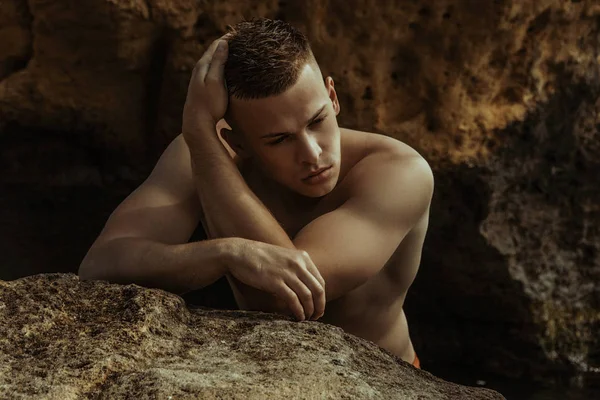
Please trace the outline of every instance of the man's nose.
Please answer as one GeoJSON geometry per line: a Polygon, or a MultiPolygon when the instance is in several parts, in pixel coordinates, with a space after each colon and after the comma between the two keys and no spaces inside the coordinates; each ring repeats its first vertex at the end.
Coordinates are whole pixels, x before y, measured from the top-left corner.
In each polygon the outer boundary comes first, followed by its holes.
{"type": "Polygon", "coordinates": [[[301,138],[299,142],[298,156],[300,162],[308,163],[312,165],[317,165],[321,154],[322,153],[322,149],[318,143],[316,137],[305,132],[305,133],[301,135],[301,138]]]}

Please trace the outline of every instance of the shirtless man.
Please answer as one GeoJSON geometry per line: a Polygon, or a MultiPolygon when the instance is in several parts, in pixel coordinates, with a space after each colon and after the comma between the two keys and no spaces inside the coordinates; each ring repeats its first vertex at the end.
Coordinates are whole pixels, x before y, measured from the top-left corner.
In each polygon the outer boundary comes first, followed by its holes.
{"type": "Polygon", "coordinates": [[[98,279],[160,288],[180,294],[206,286],[226,275],[240,309],[294,314],[298,320],[313,319],[338,326],[350,333],[372,341],[410,363],[417,364],[403,308],[406,293],[417,272],[426,231],[434,182],[429,165],[416,151],[401,142],[387,136],[341,128],[336,123],[340,108],[332,77],[323,78],[305,36],[286,23],[262,19],[238,24],[231,33],[213,42],[193,70],[183,114],[182,133],[172,141],[145,182],[116,208],[80,266],[79,274],[82,279],[98,279]],[[209,240],[187,243],[199,223],[203,224],[209,240]]]}

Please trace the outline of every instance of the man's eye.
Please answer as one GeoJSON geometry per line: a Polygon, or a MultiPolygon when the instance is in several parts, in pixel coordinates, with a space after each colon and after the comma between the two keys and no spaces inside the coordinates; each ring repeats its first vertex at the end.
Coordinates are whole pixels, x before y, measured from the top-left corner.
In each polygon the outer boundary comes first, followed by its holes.
{"type": "Polygon", "coordinates": [[[324,116],[320,118],[315,120],[311,123],[311,125],[315,125],[318,124],[323,121],[326,117],[327,116],[324,116]]]}
{"type": "MultiPolygon", "coordinates": [[[[276,145],[282,142],[287,139],[288,136],[284,136],[272,142],[268,142],[268,145],[276,145]]],[[[322,122],[326,119],[327,115],[325,115],[315,120],[309,125],[313,126],[318,124],[322,122]]]]}
{"type": "Polygon", "coordinates": [[[284,141],[287,137],[288,136],[284,136],[272,142],[267,143],[270,145],[275,145],[280,143],[284,141]]]}

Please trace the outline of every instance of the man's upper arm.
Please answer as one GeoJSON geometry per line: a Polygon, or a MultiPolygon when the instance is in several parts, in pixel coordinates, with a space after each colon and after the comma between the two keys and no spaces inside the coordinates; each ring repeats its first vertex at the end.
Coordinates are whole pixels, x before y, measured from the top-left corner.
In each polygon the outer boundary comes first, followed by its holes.
{"type": "Polygon", "coordinates": [[[113,239],[124,237],[141,237],[168,244],[186,243],[197,225],[201,215],[201,206],[197,196],[192,176],[189,151],[183,138],[180,134],[171,143],[164,152],[149,177],[114,210],[94,245],[100,244],[113,239]]]}
{"type": "Polygon", "coordinates": [[[327,301],[334,300],[362,284],[381,269],[407,234],[428,211],[433,191],[433,176],[430,168],[426,161],[420,157],[403,158],[392,154],[373,154],[360,161],[362,165],[354,171],[354,176],[350,177],[355,182],[351,196],[341,207],[316,219],[304,227],[293,240],[296,248],[307,251],[326,282],[326,293],[327,301]]]}

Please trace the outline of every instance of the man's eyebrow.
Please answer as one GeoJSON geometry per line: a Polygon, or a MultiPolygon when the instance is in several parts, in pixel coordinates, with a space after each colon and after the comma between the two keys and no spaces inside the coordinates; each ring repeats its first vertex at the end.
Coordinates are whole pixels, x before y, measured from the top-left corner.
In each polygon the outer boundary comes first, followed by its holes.
{"type": "MultiPolygon", "coordinates": [[[[306,125],[310,125],[321,113],[325,108],[327,104],[325,104],[307,121],[306,125]]],[[[270,138],[282,135],[284,135],[293,134],[290,132],[280,132],[278,133],[272,133],[261,136],[261,138],[270,138]]]]}

